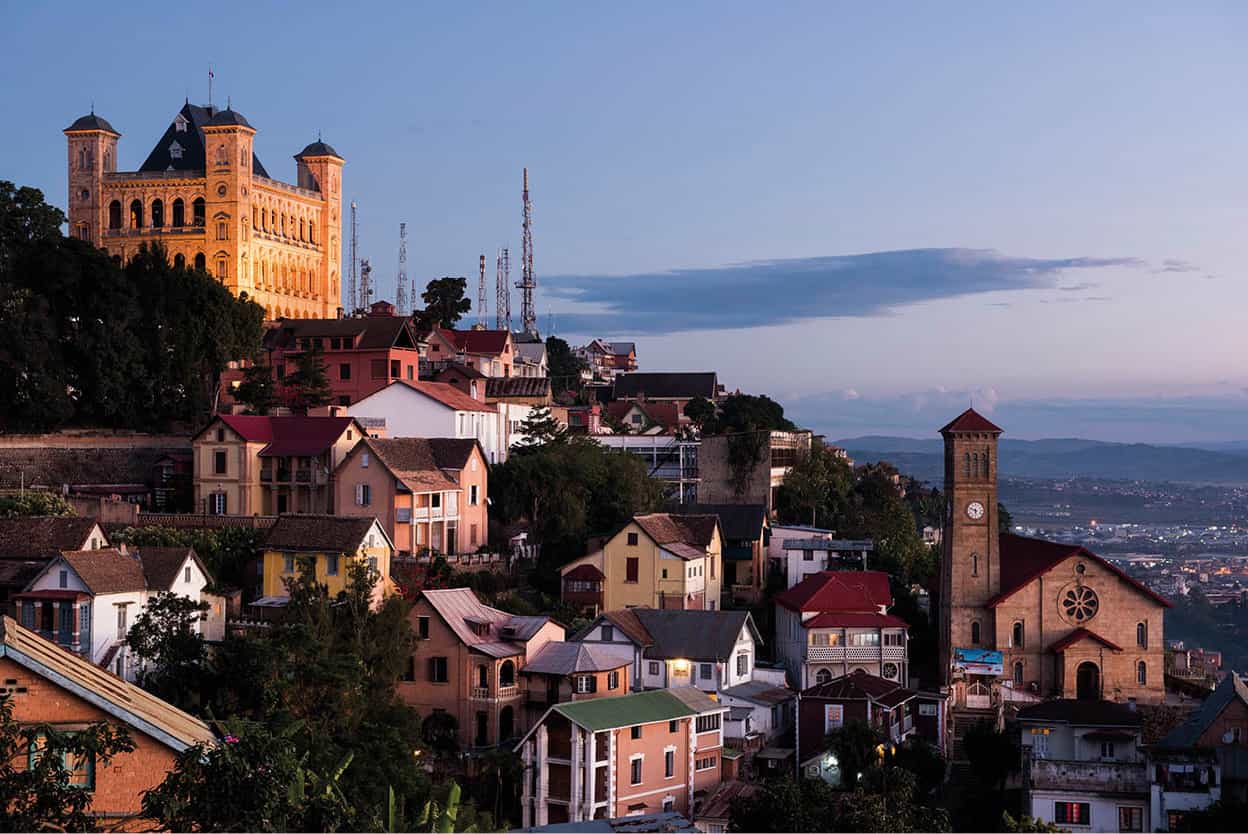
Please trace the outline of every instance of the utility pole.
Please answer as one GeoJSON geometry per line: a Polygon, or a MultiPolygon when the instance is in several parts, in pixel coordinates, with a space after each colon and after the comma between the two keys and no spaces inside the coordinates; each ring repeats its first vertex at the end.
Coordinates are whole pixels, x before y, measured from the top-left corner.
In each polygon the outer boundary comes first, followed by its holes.
{"type": "Polygon", "coordinates": [[[510,301],[510,282],[509,275],[510,265],[508,248],[504,247],[499,250],[497,261],[496,290],[496,329],[510,331],[512,327],[510,301]]]}
{"type": "Polygon", "coordinates": [[[350,205],[351,215],[351,236],[350,245],[351,257],[347,303],[347,316],[355,312],[358,299],[357,254],[358,239],[357,230],[357,204],[353,200],[350,205]]]}
{"type": "Polygon", "coordinates": [[[397,283],[395,300],[396,312],[401,316],[409,315],[408,302],[408,290],[406,268],[407,257],[406,238],[406,222],[400,222],[400,236],[397,283]]]}
{"type": "Polygon", "coordinates": [[[486,291],[486,255],[481,253],[479,261],[479,276],[477,306],[478,318],[478,324],[481,330],[487,328],[486,291]]]}
{"type": "Polygon", "coordinates": [[[522,325],[525,333],[534,336],[538,334],[537,319],[534,301],[534,295],[536,287],[536,277],[533,266],[532,215],[532,207],[529,194],[527,168],[523,171],[522,212],[522,280],[515,285],[522,290],[522,325]]]}

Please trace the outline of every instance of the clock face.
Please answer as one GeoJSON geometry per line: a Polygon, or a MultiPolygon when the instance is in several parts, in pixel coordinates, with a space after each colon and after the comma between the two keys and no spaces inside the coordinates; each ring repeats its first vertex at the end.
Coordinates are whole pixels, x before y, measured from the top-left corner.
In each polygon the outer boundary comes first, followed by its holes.
{"type": "Polygon", "coordinates": [[[984,505],[979,502],[970,502],[966,508],[966,513],[969,518],[976,520],[983,518],[985,511],[984,505]]]}

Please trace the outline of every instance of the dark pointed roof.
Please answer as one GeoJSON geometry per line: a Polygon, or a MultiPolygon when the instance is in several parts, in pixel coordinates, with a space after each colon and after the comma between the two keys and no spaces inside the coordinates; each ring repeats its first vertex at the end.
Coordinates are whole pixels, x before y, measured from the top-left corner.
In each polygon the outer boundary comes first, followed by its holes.
{"type": "Polygon", "coordinates": [[[940,430],[941,434],[960,432],[987,432],[1000,434],[1003,430],[978,413],[973,408],[969,408],[940,430]]]}
{"type": "Polygon", "coordinates": [[[295,156],[295,159],[300,159],[304,157],[331,156],[342,158],[330,145],[318,139],[318,140],[306,146],[300,153],[295,156]]]}
{"type": "Polygon", "coordinates": [[[1127,574],[1113,564],[1079,545],[1066,544],[1002,533],[1000,537],[1001,591],[987,602],[988,607],[995,607],[1038,577],[1053,569],[1068,558],[1077,557],[1096,562],[1145,595],[1165,607],[1173,607],[1171,602],[1127,574]]]}
{"type": "MultiPolygon", "coordinates": [[[[140,172],[176,171],[201,172],[206,170],[206,154],[203,135],[203,127],[211,123],[219,113],[214,108],[192,105],[186,102],[178,113],[187,124],[185,130],[178,130],[178,119],[173,120],[139,169],[140,172]],[[176,156],[172,151],[175,141],[181,154],[176,156]]],[[[253,152],[252,169],[254,174],[267,178],[271,177],[253,152]]]]}
{"type": "Polygon", "coordinates": [[[250,128],[252,127],[245,118],[238,112],[228,108],[225,110],[219,111],[211,118],[207,124],[211,126],[240,126],[250,128]]]}
{"type": "Polygon", "coordinates": [[[108,121],[92,112],[89,114],[81,117],[74,121],[65,131],[73,131],[102,130],[120,136],[119,132],[114,129],[108,121]]]}

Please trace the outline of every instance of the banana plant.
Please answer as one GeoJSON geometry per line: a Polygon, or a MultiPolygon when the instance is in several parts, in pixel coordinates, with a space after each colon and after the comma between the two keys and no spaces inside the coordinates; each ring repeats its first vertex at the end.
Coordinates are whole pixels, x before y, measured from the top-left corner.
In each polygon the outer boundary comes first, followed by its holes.
{"type": "MultiPolygon", "coordinates": [[[[457,782],[452,782],[445,804],[437,802],[431,797],[425,804],[418,820],[419,830],[433,832],[437,834],[453,834],[456,830],[456,823],[459,811],[462,791],[457,782]]],[[[469,834],[475,834],[477,826],[473,825],[460,830],[469,834]]]]}

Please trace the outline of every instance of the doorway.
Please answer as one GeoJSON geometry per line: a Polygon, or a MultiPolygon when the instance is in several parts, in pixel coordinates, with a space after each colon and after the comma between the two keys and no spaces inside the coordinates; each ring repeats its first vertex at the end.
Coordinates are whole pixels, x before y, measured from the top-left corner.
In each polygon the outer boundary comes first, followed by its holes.
{"type": "Polygon", "coordinates": [[[1086,660],[1077,667],[1076,680],[1076,697],[1080,700],[1099,700],[1101,696],[1101,691],[1099,675],[1099,669],[1095,663],[1086,660]]]}

